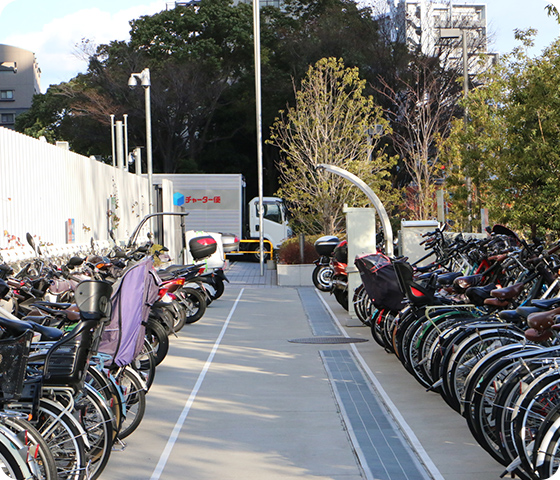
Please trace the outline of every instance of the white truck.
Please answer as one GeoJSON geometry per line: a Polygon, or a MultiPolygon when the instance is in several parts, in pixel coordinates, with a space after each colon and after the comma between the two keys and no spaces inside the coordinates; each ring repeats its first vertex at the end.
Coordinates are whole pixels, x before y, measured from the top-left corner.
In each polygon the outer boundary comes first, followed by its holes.
{"type": "MultiPolygon", "coordinates": [[[[254,198],[247,203],[245,196],[245,180],[241,174],[153,174],[154,185],[161,184],[162,180],[171,181],[173,185],[174,205],[181,205],[188,214],[185,220],[185,230],[197,230],[209,232],[218,232],[236,235],[240,240],[239,251],[259,251],[259,219],[258,212],[259,198],[254,198]]],[[[285,206],[281,199],[274,197],[263,197],[263,239],[270,241],[274,250],[292,233],[288,223],[285,206]]],[[[270,250],[265,243],[264,250],[270,250]]]]}

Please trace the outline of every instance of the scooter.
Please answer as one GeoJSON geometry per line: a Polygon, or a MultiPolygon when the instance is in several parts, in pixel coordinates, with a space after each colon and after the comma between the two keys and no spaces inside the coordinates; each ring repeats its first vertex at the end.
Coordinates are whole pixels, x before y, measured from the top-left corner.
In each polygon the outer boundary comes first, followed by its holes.
{"type": "Polygon", "coordinates": [[[331,258],[336,247],[341,241],[335,236],[323,236],[316,240],[314,244],[315,249],[320,258],[314,261],[316,266],[312,274],[312,279],[316,288],[322,291],[332,291],[332,280],[334,272],[331,262],[331,258]]]}

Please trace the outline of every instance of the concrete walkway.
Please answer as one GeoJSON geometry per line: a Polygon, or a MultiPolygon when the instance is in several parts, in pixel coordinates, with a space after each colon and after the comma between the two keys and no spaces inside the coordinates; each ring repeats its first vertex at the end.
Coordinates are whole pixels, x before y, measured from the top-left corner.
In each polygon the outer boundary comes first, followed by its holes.
{"type": "Polygon", "coordinates": [[[368,327],[350,327],[347,314],[332,297],[310,287],[290,288],[273,286],[273,270],[260,277],[260,264],[235,262],[225,272],[230,281],[222,298],[213,303],[199,322],[185,327],[176,338],[172,337],[170,353],[158,368],[155,382],[149,393],[146,414],[141,426],[127,439],[128,447],[122,452],[114,452],[101,480],[125,479],[264,480],[274,479],[353,480],[426,480],[497,480],[503,470],[472,438],[464,419],[450,409],[437,394],[425,392],[392,355],[386,353],[372,341],[368,327]]]}

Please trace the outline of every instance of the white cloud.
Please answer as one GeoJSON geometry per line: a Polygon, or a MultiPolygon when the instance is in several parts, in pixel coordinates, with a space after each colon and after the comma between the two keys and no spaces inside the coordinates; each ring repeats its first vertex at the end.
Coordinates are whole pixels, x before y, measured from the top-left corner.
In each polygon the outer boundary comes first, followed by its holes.
{"type": "MultiPolygon", "coordinates": [[[[77,54],[76,46],[84,39],[90,40],[96,45],[107,43],[113,40],[129,40],[130,21],[144,15],[150,15],[165,9],[166,2],[161,0],[112,13],[103,11],[95,7],[81,10],[56,19],[49,23],[44,25],[41,31],[15,35],[5,39],[5,43],[17,46],[34,52],[42,72],[41,79],[42,90],[46,91],[49,85],[69,80],[77,74],[87,70],[87,62],[77,54]]],[[[0,9],[5,5],[0,2],[0,9]]]]}

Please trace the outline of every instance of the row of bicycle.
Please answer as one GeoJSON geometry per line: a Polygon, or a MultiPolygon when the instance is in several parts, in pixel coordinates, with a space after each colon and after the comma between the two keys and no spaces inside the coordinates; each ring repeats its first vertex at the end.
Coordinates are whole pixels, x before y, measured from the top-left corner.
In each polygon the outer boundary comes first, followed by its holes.
{"type": "MultiPolygon", "coordinates": [[[[203,283],[192,282],[185,288],[187,271],[202,271],[202,264],[192,267],[178,266],[157,272],[154,266],[154,258],[160,254],[145,247],[109,257],[91,255],[78,261],[76,257],[59,267],[39,256],[15,274],[6,264],[0,270],[0,368],[0,478],[81,480],[98,478],[106,466],[112,451],[125,448],[124,440],[137,429],[144,415],[147,394],[154,379],[157,365],[163,361],[168,351],[170,333],[178,331],[185,323],[199,320],[200,308],[189,307],[189,300],[206,305],[221,294],[219,286],[212,290],[203,283]],[[64,292],[64,302],[52,300],[46,293],[54,285],[64,292]],[[60,289],[61,281],[69,282],[70,290],[60,289]]],[[[202,259],[212,253],[212,241],[205,237],[192,239],[194,250],[198,241],[203,247],[195,258],[202,259]]]]}
{"type": "Polygon", "coordinates": [[[527,480],[548,479],[560,470],[560,339],[559,257],[555,254],[560,248],[559,244],[547,249],[539,240],[529,244],[504,227],[496,226],[485,240],[451,238],[438,231],[429,233],[425,241],[435,258],[432,263],[418,268],[403,258],[390,259],[380,252],[356,258],[355,263],[361,275],[362,284],[354,293],[354,308],[359,318],[370,326],[374,340],[387,351],[396,354],[404,367],[426,390],[438,392],[449,406],[464,416],[472,435],[490,455],[504,466],[504,474],[511,474],[527,480]]]}

